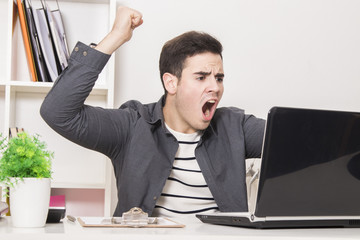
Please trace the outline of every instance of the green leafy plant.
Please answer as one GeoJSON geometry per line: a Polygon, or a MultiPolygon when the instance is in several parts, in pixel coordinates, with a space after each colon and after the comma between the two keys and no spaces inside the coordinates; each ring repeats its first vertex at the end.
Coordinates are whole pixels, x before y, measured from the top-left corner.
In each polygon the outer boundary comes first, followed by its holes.
{"type": "Polygon", "coordinates": [[[39,140],[39,135],[30,135],[25,132],[19,133],[17,137],[10,138],[8,141],[0,135],[0,182],[8,186],[13,186],[12,178],[23,180],[23,178],[51,178],[52,173],[51,168],[51,162],[53,158],[53,152],[46,150],[46,144],[39,140]]]}

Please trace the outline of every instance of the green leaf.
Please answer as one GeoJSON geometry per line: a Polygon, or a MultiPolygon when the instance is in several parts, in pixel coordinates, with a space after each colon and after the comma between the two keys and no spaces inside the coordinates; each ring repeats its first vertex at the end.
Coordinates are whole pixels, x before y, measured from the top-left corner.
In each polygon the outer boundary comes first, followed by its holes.
{"type": "Polygon", "coordinates": [[[51,178],[52,173],[51,168],[51,162],[54,156],[54,153],[46,150],[46,144],[39,140],[39,135],[30,136],[25,132],[23,132],[8,140],[0,135],[0,181],[6,185],[11,186],[10,178],[14,177],[25,178],[29,177],[42,178],[51,178]]]}

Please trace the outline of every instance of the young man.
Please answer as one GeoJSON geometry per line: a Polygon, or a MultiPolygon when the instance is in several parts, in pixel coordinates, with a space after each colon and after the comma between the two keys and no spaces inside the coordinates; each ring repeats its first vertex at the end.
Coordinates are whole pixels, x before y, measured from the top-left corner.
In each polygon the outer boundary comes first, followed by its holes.
{"type": "Polygon", "coordinates": [[[160,72],[165,94],[157,103],[143,104],[137,101],[130,101],[124,104],[118,109],[106,109],[83,105],[98,76],[112,53],[132,37],[133,30],[142,24],[142,16],[138,11],[123,7],[119,7],[114,25],[111,31],[94,49],[81,43],[77,44],[71,56],[68,68],[64,70],[45,99],[41,108],[41,114],[44,119],[55,131],[72,141],[85,147],[101,152],[110,158],[114,167],[118,191],[118,204],[113,216],[118,216],[133,207],[139,207],[151,215],[173,216],[177,214],[189,214],[208,211],[247,211],[247,203],[245,177],[245,158],[260,158],[265,121],[246,114],[238,108],[222,108],[216,109],[224,90],[223,81],[224,75],[221,44],[208,34],[196,32],[187,32],[169,41],[164,45],[160,58],[160,72]]]}

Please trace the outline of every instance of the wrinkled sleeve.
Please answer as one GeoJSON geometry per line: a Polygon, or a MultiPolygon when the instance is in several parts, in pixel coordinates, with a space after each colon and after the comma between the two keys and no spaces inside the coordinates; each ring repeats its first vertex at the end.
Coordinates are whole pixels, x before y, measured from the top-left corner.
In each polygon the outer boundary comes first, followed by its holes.
{"type": "Polygon", "coordinates": [[[245,118],[244,128],[245,140],[246,154],[246,158],[260,158],[261,156],[263,142],[265,126],[265,121],[264,119],[256,118],[255,116],[251,115],[246,115],[245,118]]]}
{"type": "Polygon", "coordinates": [[[68,139],[82,146],[99,151],[109,156],[114,148],[112,145],[121,143],[127,131],[131,113],[125,110],[113,109],[107,109],[85,105],[85,101],[91,92],[100,73],[108,62],[110,55],[105,54],[94,49],[78,41],[70,57],[68,67],[62,72],[45,98],[40,109],[40,114],[47,124],[58,133],[68,139]]]}

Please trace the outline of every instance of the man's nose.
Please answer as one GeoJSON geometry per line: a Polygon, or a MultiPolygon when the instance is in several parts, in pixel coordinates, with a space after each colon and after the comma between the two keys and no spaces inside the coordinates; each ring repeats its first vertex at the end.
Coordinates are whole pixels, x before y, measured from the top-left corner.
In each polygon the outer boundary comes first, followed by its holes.
{"type": "Polygon", "coordinates": [[[218,92],[220,89],[219,84],[220,84],[217,80],[215,76],[209,76],[209,80],[208,91],[211,92],[218,92]]]}

